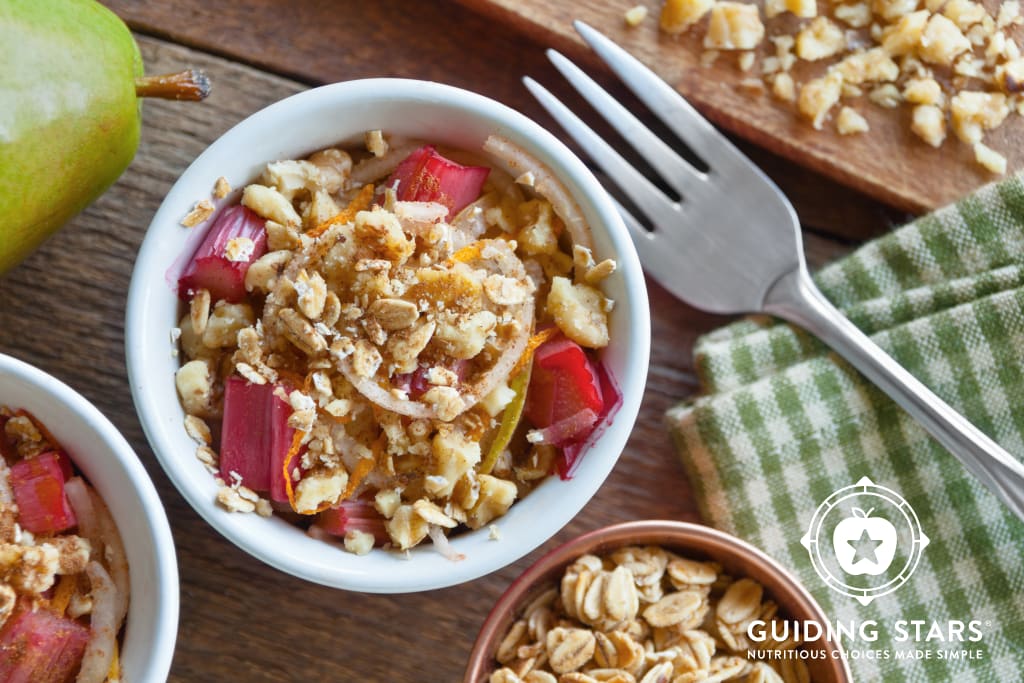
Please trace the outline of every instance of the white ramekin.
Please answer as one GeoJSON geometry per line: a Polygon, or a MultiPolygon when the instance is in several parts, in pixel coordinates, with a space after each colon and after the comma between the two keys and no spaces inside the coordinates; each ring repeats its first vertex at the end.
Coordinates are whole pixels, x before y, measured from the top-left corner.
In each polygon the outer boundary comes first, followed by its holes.
{"type": "MultiPolygon", "coordinates": [[[[325,585],[365,592],[394,593],[426,590],[462,583],[499,569],[530,552],[567,524],[592,497],[617,461],[635,421],[646,381],[650,341],[649,307],[641,268],[628,234],[610,198],[584,164],[550,133],[514,110],[482,96],[436,83],[397,79],[374,79],[334,84],[303,92],[274,104],[242,121],[210,146],[180,177],[156,214],[138,256],[129,292],[126,326],[127,363],[134,403],[151,445],[171,480],[196,511],[224,536],[251,555],[283,571],[325,585]],[[452,563],[425,543],[408,556],[379,550],[360,558],[314,539],[281,519],[226,512],[215,504],[216,482],[194,456],[195,446],[183,431],[183,412],[175,392],[174,375],[180,360],[172,356],[171,329],[177,325],[181,305],[165,275],[198,238],[178,223],[199,199],[209,198],[216,178],[223,176],[237,189],[254,180],[268,161],[297,158],[338,143],[361,141],[365,131],[374,129],[473,151],[480,150],[488,134],[504,135],[543,161],[562,179],[582,210],[593,231],[597,257],[615,257],[620,268],[606,281],[606,291],[617,303],[611,319],[611,343],[602,357],[621,387],[624,403],[610,426],[588,452],[574,479],[566,482],[550,477],[497,521],[501,540],[488,540],[487,529],[457,536],[451,544],[467,559],[452,563]]],[[[237,191],[219,204],[238,201],[237,191]]]]}
{"type": "Polygon", "coordinates": [[[179,612],[178,574],[173,540],[164,508],[148,475],[131,447],[109,420],[81,395],[57,379],[19,360],[0,354],[0,404],[28,410],[52,433],[108,506],[125,545],[130,576],[130,602],[120,659],[125,681],[136,683],[157,683],[166,681],[174,652],[179,612]]]}

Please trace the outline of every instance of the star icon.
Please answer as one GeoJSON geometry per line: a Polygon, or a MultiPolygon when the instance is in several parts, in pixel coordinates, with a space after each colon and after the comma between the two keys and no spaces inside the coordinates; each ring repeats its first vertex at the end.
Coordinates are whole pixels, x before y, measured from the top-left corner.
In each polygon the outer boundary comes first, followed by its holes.
{"type": "Polygon", "coordinates": [[[863,559],[867,560],[874,564],[878,563],[876,552],[877,548],[884,542],[881,540],[876,540],[869,535],[867,529],[863,529],[861,534],[857,539],[850,541],[850,545],[854,547],[856,552],[853,561],[855,563],[863,559]]]}

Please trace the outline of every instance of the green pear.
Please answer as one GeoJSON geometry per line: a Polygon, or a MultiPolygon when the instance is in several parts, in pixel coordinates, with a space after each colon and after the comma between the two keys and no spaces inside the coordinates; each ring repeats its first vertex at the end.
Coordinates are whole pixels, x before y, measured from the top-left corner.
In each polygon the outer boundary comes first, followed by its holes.
{"type": "Polygon", "coordinates": [[[0,5],[0,153],[0,273],[10,268],[102,193],[118,178],[133,158],[139,142],[141,119],[140,94],[201,100],[209,87],[201,73],[187,72],[170,77],[144,78],[141,54],[128,28],[116,15],[93,0],[1,0],[0,5]]]}

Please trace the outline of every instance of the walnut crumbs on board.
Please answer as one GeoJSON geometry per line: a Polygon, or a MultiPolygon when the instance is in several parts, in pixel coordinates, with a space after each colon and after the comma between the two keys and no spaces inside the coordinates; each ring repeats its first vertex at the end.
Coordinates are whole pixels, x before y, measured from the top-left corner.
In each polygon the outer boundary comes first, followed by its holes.
{"type": "Polygon", "coordinates": [[[1022,19],[1019,0],[1004,0],[986,4],[969,0],[846,0],[842,1],[774,0],[742,6],[728,0],[664,0],[659,19],[661,31],[673,35],[691,31],[702,40],[708,56],[725,51],[736,53],[738,74],[747,73],[754,58],[768,91],[779,101],[793,103],[796,114],[820,130],[829,122],[841,135],[871,135],[866,115],[899,116],[920,143],[939,148],[950,137],[972,147],[978,164],[993,174],[1005,174],[1006,158],[983,142],[985,133],[998,127],[1011,115],[1024,115],[1024,61],[1020,46],[1022,19]],[[794,67],[799,63],[815,64],[800,71],[802,78],[797,80],[794,67]]]}
{"type": "Polygon", "coordinates": [[[197,460],[217,479],[216,500],[225,511],[285,516],[314,535],[361,556],[376,546],[407,550],[429,538],[441,553],[458,560],[446,537],[454,531],[490,527],[513,503],[555,472],[566,478],[617,405],[618,394],[598,355],[610,342],[609,317],[614,305],[601,288],[617,264],[594,257],[589,229],[567,190],[549,169],[505,138],[491,137],[478,152],[444,149],[377,130],[367,132],[360,146],[329,148],[303,159],[268,162],[260,177],[240,189],[240,204],[223,207],[179,278],[181,367],[174,378],[197,460]]]}

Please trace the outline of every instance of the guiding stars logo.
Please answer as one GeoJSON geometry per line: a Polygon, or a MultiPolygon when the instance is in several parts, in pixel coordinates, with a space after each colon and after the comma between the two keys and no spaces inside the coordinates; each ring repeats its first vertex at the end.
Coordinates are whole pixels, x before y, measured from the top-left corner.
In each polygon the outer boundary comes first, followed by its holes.
{"type": "Polygon", "coordinates": [[[912,507],[901,495],[864,477],[855,484],[835,491],[818,506],[801,543],[807,550],[816,573],[833,589],[866,605],[876,598],[894,591],[907,582],[920,562],[922,552],[929,542],[912,507]]]}

